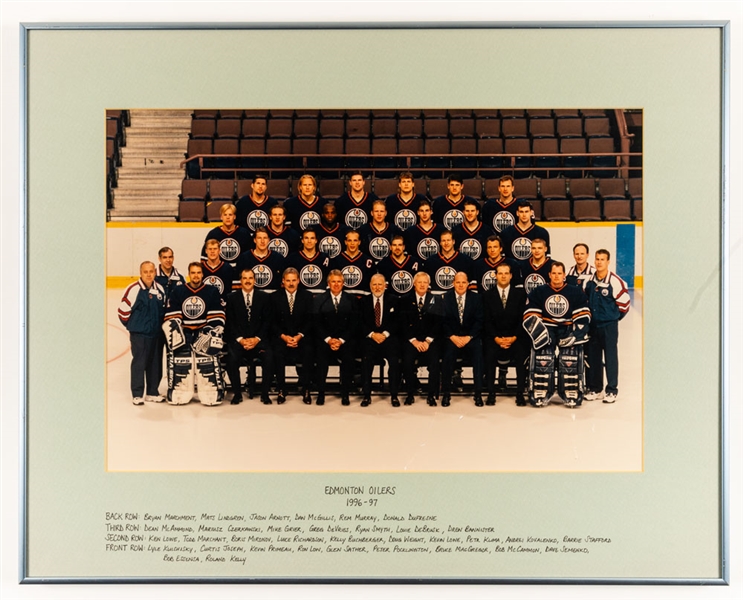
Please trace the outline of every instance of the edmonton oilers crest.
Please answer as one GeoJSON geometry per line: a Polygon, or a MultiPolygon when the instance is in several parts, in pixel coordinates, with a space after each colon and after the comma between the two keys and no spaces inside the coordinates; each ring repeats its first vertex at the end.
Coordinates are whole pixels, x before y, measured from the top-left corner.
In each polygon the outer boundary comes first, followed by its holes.
{"type": "Polygon", "coordinates": [[[441,268],[437,270],[435,276],[435,280],[438,286],[443,289],[452,289],[456,271],[452,268],[447,266],[441,268]]]}
{"type": "Polygon", "coordinates": [[[301,215],[299,221],[301,230],[307,229],[309,227],[318,225],[320,222],[320,217],[318,213],[314,211],[308,211],[301,215]]]}
{"type": "Polygon", "coordinates": [[[555,294],[546,299],[545,308],[550,315],[557,318],[563,317],[567,313],[569,305],[568,301],[562,294],[555,294]]]}
{"type": "Polygon", "coordinates": [[[425,259],[427,259],[439,252],[439,247],[438,243],[432,238],[424,238],[418,245],[417,249],[419,255],[425,259]]]}
{"type": "Polygon", "coordinates": [[[513,216],[510,212],[506,211],[500,211],[494,216],[493,221],[493,227],[498,233],[502,232],[505,228],[515,224],[515,220],[513,216]]]}
{"type": "Polygon", "coordinates": [[[391,281],[393,290],[397,293],[402,294],[406,293],[412,289],[413,285],[413,279],[411,274],[406,271],[397,271],[392,277],[391,281]]]}
{"type": "Polygon", "coordinates": [[[416,224],[416,215],[411,209],[405,209],[398,212],[395,217],[394,222],[397,227],[403,231],[416,224]]]}
{"type": "Polygon", "coordinates": [[[469,238],[461,243],[459,251],[463,254],[474,260],[480,257],[482,247],[479,241],[473,238],[469,238]]]}
{"type": "Polygon", "coordinates": [[[525,291],[529,293],[538,287],[547,283],[542,276],[537,273],[532,273],[525,278],[523,283],[525,291]]]}
{"type": "Polygon", "coordinates": [[[361,283],[362,275],[360,269],[356,267],[352,266],[347,266],[342,269],[342,273],[346,287],[353,288],[357,286],[361,283]]]}
{"type": "Polygon", "coordinates": [[[381,237],[377,237],[372,239],[369,245],[369,249],[370,253],[376,260],[380,260],[388,256],[390,248],[390,242],[385,238],[381,237]]]}
{"type": "Polygon", "coordinates": [[[247,218],[247,224],[250,229],[254,230],[261,226],[265,227],[268,223],[268,216],[264,211],[260,210],[255,210],[250,212],[247,218]]]}
{"type": "Polygon", "coordinates": [[[185,317],[192,320],[200,317],[205,311],[206,306],[204,300],[198,296],[191,296],[184,301],[182,307],[183,313],[185,317]]]}
{"type": "Polygon", "coordinates": [[[221,278],[214,276],[209,276],[204,279],[204,283],[208,285],[216,287],[221,296],[224,291],[224,284],[221,278]]]}
{"type": "Polygon", "coordinates": [[[265,287],[270,284],[272,280],[272,276],[271,269],[263,265],[257,265],[252,268],[255,278],[255,285],[261,288],[265,287]]]}
{"type": "Polygon", "coordinates": [[[450,230],[454,228],[457,225],[461,224],[464,218],[462,212],[456,209],[453,209],[446,212],[443,219],[443,222],[446,228],[450,230]]]}
{"type": "Polygon", "coordinates": [[[330,258],[335,258],[341,251],[341,247],[340,242],[337,237],[331,236],[326,236],[320,241],[319,250],[329,255],[330,258]]]}
{"type": "Polygon", "coordinates": [[[515,240],[512,245],[512,253],[515,258],[520,260],[524,260],[528,259],[531,255],[531,240],[524,237],[520,237],[515,240]]]}
{"type": "Polygon", "coordinates": [[[303,285],[308,288],[313,288],[320,284],[322,278],[322,274],[320,269],[314,265],[305,265],[300,271],[299,278],[303,285]]]}
{"type": "Polygon", "coordinates": [[[351,210],[346,214],[345,221],[348,226],[354,229],[357,229],[363,225],[367,223],[367,214],[362,210],[357,208],[351,210]]]}
{"type": "Polygon", "coordinates": [[[234,262],[240,254],[240,245],[234,238],[226,238],[220,242],[220,255],[222,259],[228,262],[234,262]]]}
{"type": "Polygon", "coordinates": [[[269,250],[281,254],[285,258],[288,254],[288,245],[284,240],[279,238],[274,238],[269,244],[269,250]]]}
{"type": "Polygon", "coordinates": [[[489,290],[496,286],[497,282],[496,275],[496,270],[490,270],[485,273],[482,278],[481,283],[483,290],[489,290]]]}

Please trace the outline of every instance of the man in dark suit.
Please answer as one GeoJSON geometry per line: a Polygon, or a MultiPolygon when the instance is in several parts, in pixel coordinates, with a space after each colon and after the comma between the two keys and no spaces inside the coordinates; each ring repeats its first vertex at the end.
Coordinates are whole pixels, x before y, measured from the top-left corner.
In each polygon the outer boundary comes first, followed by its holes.
{"type": "Polygon", "coordinates": [[[245,269],[241,272],[240,281],[241,289],[230,294],[227,299],[226,310],[225,338],[228,346],[228,371],[234,395],[230,404],[239,404],[242,400],[240,381],[240,366],[257,358],[261,360],[262,366],[261,401],[265,404],[272,404],[268,394],[273,373],[273,357],[269,342],[272,313],[270,295],[255,289],[255,275],[251,269],[245,269]]]}
{"type": "Polygon", "coordinates": [[[436,406],[439,386],[439,367],[441,340],[441,298],[430,293],[430,275],[420,270],[413,278],[413,292],[401,299],[400,334],[403,341],[402,363],[407,389],[406,405],[413,404],[416,385],[416,363],[427,365],[429,373],[427,402],[429,406],[436,406]]]}
{"type": "Polygon", "coordinates": [[[511,264],[504,262],[496,267],[496,285],[483,294],[484,318],[485,369],[488,395],[486,404],[494,405],[496,400],[495,377],[496,364],[500,365],[501,373],[505,374],[509,363],[516,362],[517,383],[516,405],[526,406],[524,394],[526,382],[526,361],[529,351],[529,345],[523,326],[523,318],[526,302],[526,294],[523,288],[511,286],[512,276],[511,264]]]}
{"type": "Polygon", "coordinates": [[[330,360],[335,357],[340,363],[341,403],[346,406],[350,405],[349,394],[353,377],[355,355],[353,346],[358,326],[358,311],[356,298],[350,294],[343,292],[344,278],[340,270],[335,269],[330,271],[327,280],[328,290],[315,297],[316,353],[316,368],[318,394],[316,404],[324,405],[326,379],[330,360]]]}
{"type": "Polygon", "coordinates": [[[446,341],[442,369],[442,406],[449,406],[451,399],[451,387],[456,358],[461,356],[469,359],[473,368],[474,390],[474,404],[479,407],[483,406],[481,390],[482,386],[482,351],[481,340],[483,321],[482,301],[478,294],[468,290],[469,278],[466,272],[457,272],[454,279],[454,289],[446,293],[443,299],[444,307],[443,330],[446,341]]]}
{"type": "Polygon", "coordinates": [[[278,390],[277,403],[282,404],[286,399],[286,390],[285,369],[287,360],[293,360],[296,365],[302,365],[298,370],[300,391],[304,404],[311,404],[310,385],[310,377],[314,366],[311,330],[312,322],[312,294],[304,289],[299,289],[299,274],[296,268],[290,267],[283,271],[282,282],[282,289],[272,296],[274,312],[272,341],[278,390]]]}
{"type": "Polygon", "coordinates": [[[370,287],[372,294],[361,299],[362,339],[363,348],[362,375],[363,399],[360,406],[368,406],[371,402],[371,383],[373,366],[386,358],[389,364],[389,382],[391,402],[393,407],[399,407],[398,391],[400,375],[399,369],[398,306],[396,297],[385,293],[386,281],[383,275],[376,274],[371,277],[370,287]]]}

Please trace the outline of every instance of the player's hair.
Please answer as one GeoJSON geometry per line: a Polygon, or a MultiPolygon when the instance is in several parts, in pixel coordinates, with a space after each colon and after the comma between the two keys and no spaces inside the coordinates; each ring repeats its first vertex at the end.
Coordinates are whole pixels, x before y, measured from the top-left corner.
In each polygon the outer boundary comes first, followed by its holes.
{"type": "Polygon", "coordinates": [[[564,274],[566,271],[565,266],[563,262],[557,261],[553,261],[550,267],[550,273],[556,266],[561,268],[564,274]]]}
{"type": "Polygon", "coordinates": [[[192,262],[188,264],[188,272],[190,272],[191,268],[194,267],[198,267],[203,273],[203,267],[201,262],[192,262]]]}
{"type": "Polygon", "coordinates": [[[358,231],[354,230],[350,230],[345,234],[344,239],[347,240],[348,240],[349,235],[355,235],[359,237],[360,240],[360,235],[358,231]]]}
{"type": "Polygon", "coordinates": [[[332,269],[328,274],[325,282],[329,282],[330,278],[335,276],[337,277],[341,277],[341,279],[343,279],[343,275],[341,270],[337,269],[332,269]]]}
{"type": "Polygon", "coordinates": [[[596,255],[601,254],[606,256],[608,261],[609,259],[610,261],[611,256],[610,252],[608,250],[604,249],[600,249],[596,251],[596,255]]]}
{"type": "Polygon", "coordinates": [[[208,239],[205,243],[205,248],[207,248],[215,245],[219,247],[219,241],[215,239],[211,238],[213,239],[208,239]]]}
{"type": "Polygon", "coordinates": [[[155,268],[155,266],[153,262],[151,261],[143,261],[140,265],[140,274],[142,269],[145,265],[152,265],[153,268],[155,268]]]}
{"type": "Polygon", "coordinates": [[[532,240],[532,245],[535,243],[541,243],[543,246],[544,244],[545,249],[547,248],[547,244],[545,240],[541,238],[534,238],[536,239],[532,240]]]}
{"type": "Polygon", "coordinates": [[[444,229],[440,232],[439,237],[439,241],[446,235],[448,235],[452,237],[453,239],[453,234],[450,230],[446,229],[444,229]]]}
{"type": "Polygon", "coordinates": [[[386,284],[386,279],[384,275],[380,273],[375,273],[371,276],[370,280],[370,284],[376,278],[381,278],[386,284]]]}
{"type": "Polygon", "coordinates": [[[242,278],[242,275],[247,272],[252,274],[255,275],[252,269],[248,267],[244,268],[243,268],[240,273],[240,277],[242,278]]]}
{"type": "Polygon", "coordinates": [[[365,177],[362,171],[360,170],[354,170],[356,171],[352,171],[349,175],[349,180],[354,176],[358,175],[362,177],[362,179],[365,179],[365,177]]]}
{"type": "Polygon", "coordinates": [[[300,237],[300,239],[304,239],[304,236],[308,233],[310,233],[314,234],[317,238],[317,234],[314,228],[315,227],[307,227],[306,229],[302,231],[302,233],[300,237]]]}
{"type": "Polygon", "coordinates": [[[258,173],[255,173],[252,179],[252,183],[256,183],[258,179],[262,179],[267,182],[268,180],[266,176],[262,174],[258,173]]]}
{"type": "Polygon", "coordinates": [[[317,188],[317,184],[316,180],[313,175],[308,174],[304,174],[298,179],[297,188],[299,190],[301,186],[304,179],[310,179],[314,186],[316,190],[317,188]]]}
{"type": "Polygon", "coordinates": [[[447,180],[447,183],[451,183],[453,181],[457,182],[463,185],[464,181],[461,175],[456,173],[454,173],[449,176],[447,180]]]}
{"type": "Polygon", "coordinates": [[[286,215],[286,210],[283,204],[277,204],[272,207],[271,208],[269,212],[271,213],[275,210],[277,209],[282,211],[285,217],[286,215]]]}
{"type": "Polygon", "coordinates": [[[282,279],[285,279],[287,275],[293,274],[299,276],[299,273],[297,269],[293,267],[288,267],[283,271],[282,275],[282,279]]]}
{"type": "Polygon", "coordinates": [[[504,261],[496,266],[496,272],[497,274],[499,268],[504,267],[508,269],[510,274],[513,275],[513,271],[511,266],[510,263],[504,261]]]}
{"type": "Polygon", "coordinates": [[[580,242],[573,246],[573,251],[574,253],[576,249],[581,246],[585,248],[587,254],[590,252],[589,248],[587,244],[580,242]]]}
{"type": "Polygon", "coordinates": [[[401,234],[396,234],[392,236],[390,242],[391,243],[398,239],[402,241],[403,241],[403,245],[405,243],[404,238],[405,237],[401,234]]]}
{"type": "Polygon", "coordinates": [[[337,209],[334,201],[328,201],[330,202],[326,202],[322,207],[321,211],[324,212],[326,208],[330,207],[334,209],[336,212],[337,214],[337,209]]]}
{"type": "Polygon", "coordinates": [[[398,176],[398,182],[402,180],[403,179],[409,179],[414,182],[414,179],[413,174],[409,171],[402,171],[398,176]]]}
{"type": "Polygon", "coordinates": [[[425,277],[427,280],[429,284],[431,280],[431,279],[429,274],[423,271],[419,271],[414,275],[413,280],[414,285],[416,281],[416,280],[420,278],[425,277]]]}
{"type": "Polygon", "coordinates": [[[490,242],[497,241],[500,247],[502,248],[503,244],[501,239],[498,235],[494,234],[489,236],[486,240],[486,244],[490,242]]]}
{"type": "Polygon", "coordinates": [[[257,227],[254,234],[254,238],[256,237],[258,233],[264,233],[270,238],[269,232],[265,226],[261,226],[257,227]]]}
{"type": "Polygon", "coordinates": [[[418,207],[419,208],[422,206],[427,206],[430,208],[432,208],[431,201],[426,198],[424,198],[420,200],[418,207]]]}
{"type": "Polygon", "coordinates": [[[463,202],[463,207],[468,205],[475,206],[479,214],[479,210],[480,208],[479,204],[476,199],[470,198],[466,198],[463,202]]]}
{"type": "Polygon", "coordinates": [[[231,210],[232,212],[236,214],[236,208],[234,204],[228,203],[229,204],[225,204],[220,207],[220,217],[224,215],[224,213],[231,210]]]}
{"type": "Polygon", "coordinates": [[[379,199],[372,201],[372,212],[374,209],[374,207],[381,204],[385,209],[386,211],[386,202],[383,200],[379,199]]]}
{"type": "Polygon", "coordinates": [[[513,186],[514,182],[514,178],[510,175],[505,175],[499,178],[499,184],[504,182],[505,181],[510,181],[513,186]]]}
{"type": "Polygon", "coordinates": [[[161,258],[164,253],[169,252],[173,253],[173,252],[172,248],[165,246],[158,250],[158,257],[161,258]]]}
{"type": "Polygon", "coordinates": [[[523,200],[519,200],[517,206],[517,210],[523,207],[527,207],[533,210],[533,208],[532,204],[528,200],[522,199],[523,200]]]}

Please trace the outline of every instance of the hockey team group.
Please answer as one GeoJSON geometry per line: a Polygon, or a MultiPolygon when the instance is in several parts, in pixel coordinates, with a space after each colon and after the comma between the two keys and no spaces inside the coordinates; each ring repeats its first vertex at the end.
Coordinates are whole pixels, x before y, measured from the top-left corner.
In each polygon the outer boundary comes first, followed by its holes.
{"type": "Polygon", "coordinates": [[[241,403],[244,393],[240,366],[260,367],[260,399],[265,404],[287,401],[286,367],[296,366],[299,396],[305,404],[324,404],[329,365],[338,363],[341,404],[348,405],[360,370],[361,406],[370,405],[373,367],[388,364],[389,400],[394,407],[414,404],[417,393],[424,395],[429,406],[451,406],[453,390],[460,389],[462,365],[472,367],[472,397],[476,406],[495,405],[497,396],[515,396],[516,405],[546,406],[557,396],[566,407],[578,408],[585,399],[615,403],[618,392],[618,323],[630,310],[630,297],[625,282],[610,270],[611,252],[598,248],[591,257],[587,244],[576,242],[570,267],[551,258],[549,232],[534,223],[531,203],[514,198],[517,181],[506,175],[499,181],[499,197],[482,203],[465,194],[461,176],[453,175],[448,178],[448,193],[432,200],[416,192],[412,173],[398,175],[398,192],[382,200],[366,190],[362,172],[351,173],[348,192],[330,202],[320,197],[314,177],[304,174],[298,181],[297,195],[283,200],[266,195],[267,178],[256,174],[249,194],[220,208],[222,224],[207,234],[200,261],[190,262],[186,278],[175,268],[172,248],[160,248],[157,265],[147,260],[140,265],[140,278],[126,289],[117,312],[131,342],[131,390],[134,404],[149,402],[189,403],[195,395],[203,405],[221,404],[229,387],[231,404],[241,403]],[[165,399],[159,394],[165,350],[168,387],[165,399]],[[509,388],[506,375],[510,366],[516,369],[515,389],[509,388]],[[418,377],[418,366],[427,366],[428,379],[424,386],[418,377]]]}

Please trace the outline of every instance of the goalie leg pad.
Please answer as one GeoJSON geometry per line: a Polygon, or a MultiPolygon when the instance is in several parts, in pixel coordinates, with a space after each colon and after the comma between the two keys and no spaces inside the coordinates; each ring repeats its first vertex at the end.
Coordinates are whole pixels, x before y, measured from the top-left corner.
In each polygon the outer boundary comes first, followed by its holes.
{"type": "Polygon", "coordinates": [[[530,357],[529,379],[528,386],[529,400],[532,405],[540,407],[548,405],[554,392],[555,350],[553,346],[547,346],[538,350],[532,349],[530,357]]]}
{"type": "Polygon", "coordinates": [[[558,394],[566,406],[573,408],[580,406],[582,402],[585,389],[584,372],[583,347],[580,345],[561,348],[558,360],[558,394]]]}
{"type": "Polygon", "coordinates": [[[181,322],[174,319],[163,322],[162,328],[165,335],[165,339],[168,350],[173,351],[180,348],[186,344],[186,338],[183,327],[181,322]]]}
{"type": "Polygon", "coordinates": [[[167,368],[168,386],[167,401],[171,404],[188,404],[191,400],[193,396],[194,384],[194,366],[192,353],[186,347],[182,347],[174,352],[167,352],[167,368]]]}
{"type": "Polygon", "coordinates": [[[218,357],[214,356],[207,356],[195,355],[196,371],[196,383],[199,402],[205,405],[217,405],[221,403],[224,397],[224,384],[221,373],[218,357]]]}
{"type": "Polygon", "coordinates": [[[523,325],[531,339],[534,348],[538,350],[538,349],[542,348],[550,343],[550,335],[548,329],[540,318],[534,315],[530,315],[524,319],[523,325]]]}

